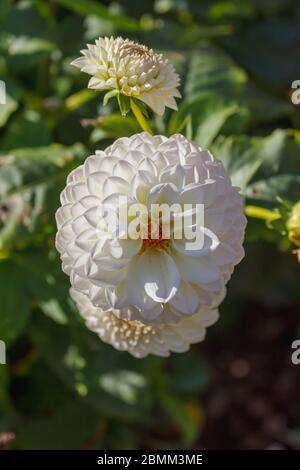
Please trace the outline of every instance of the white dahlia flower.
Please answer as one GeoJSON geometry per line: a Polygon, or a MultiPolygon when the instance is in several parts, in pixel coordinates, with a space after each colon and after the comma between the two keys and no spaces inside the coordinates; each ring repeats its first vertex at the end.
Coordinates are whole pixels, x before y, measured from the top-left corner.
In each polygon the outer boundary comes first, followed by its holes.
{"type": "Polygon", "coordinates": [[[98,151],[69,175],[66,187],[61,195],[61,207],[56,214],[58,230],[56,244],[61,255],[63,271],[70,276],[72,287],[86,297],[99,313],[107,314],[123,320],[152,325],[175,323],[181,324],[184,318],[216,308],[224,296],[225,286],[231,275],[234,267],[242,258],[244,253],[242,245],[246,220],[243,214],[243,204],[237,188],[232,186],[221,162],[215,160],[207,150],[203,150],[180,134],[169,138],[141,133],[128,138],[119,139],[104,151],[98,151]],[[165,215],[153,213],[152,208],[154,204],[176,205],[180,210],[171,214],[170,221],[165,215]],[[196,229],[196,234],[203,234],[202,244],[190,247],[190,232],[181,230],[179,220],[184,227],[196,229]],[[203,220],[190,216],[191,210],[197,204],[203,207],[203,220]],[[132,216],[138,202],[149,211],[145,221],[145,213],[132,216]],[[123,225],[124,214],[128,216],[127,225],[123,225]]]}
{"type": "Polygon", "coordinates": [[[206,332],[206,328],[216,322],[218,318],[218,314],[217,310],[213,309],[197,313],[191,316],[183,317],[178,323],[156,324],[145,324],[138,321],[129,321],[123,320],[117,317],[111,312],[104,312],[100,307],[95,307],[87,296],[71,288],[70,293],[87,325],[90,330],[98,334],[102,341],[111,345],[116,349],[122,351],[127,351],[134,356],[138,358],[143,358],[150,354],[161,356],[169,356],[170,352],[176,352],[180,353],[185,352],[189,349],[190,345],[204,340],[206,332]]]}
{"type": "Polygon", "coordinates": [[[132,97],[142,101],[152,109],[157,115],[163,115],[166,106],[177,111],[177,106],[174,97],[182,97],[177,89],[180,81],[179,77],[174,68],[162,54],[156,54],[145,46],[120,37],[115,39],[106,37],[97,39],[95,44],[87,44],[87,49],[80,51],[83,55],[72,62],[72,65],[78,67],[81,71],[93,75],[88,84],[88,88],[100,90],[114,90],[125,96],[132,97]]]}

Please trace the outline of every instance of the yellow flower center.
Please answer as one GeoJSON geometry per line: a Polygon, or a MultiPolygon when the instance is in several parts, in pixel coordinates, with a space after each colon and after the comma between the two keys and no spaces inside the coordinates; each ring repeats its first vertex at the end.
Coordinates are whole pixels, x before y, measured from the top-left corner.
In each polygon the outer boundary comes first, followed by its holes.
{"type": "Polygon", "coordinates": [[[300,201],[293,206],[291,215],[287,223],[288,234],[290,241],[292,241],[296,246],[300,247],[300,201]]]}
{"type": "Polygon", "coordinates": [[[170,242],[170,235],[166,229],[161,221],[157,221],[149,217],[146,225],[142,226],[141,235],[143,242],[143,249],[152,248],[168,249],[170,242]]]}

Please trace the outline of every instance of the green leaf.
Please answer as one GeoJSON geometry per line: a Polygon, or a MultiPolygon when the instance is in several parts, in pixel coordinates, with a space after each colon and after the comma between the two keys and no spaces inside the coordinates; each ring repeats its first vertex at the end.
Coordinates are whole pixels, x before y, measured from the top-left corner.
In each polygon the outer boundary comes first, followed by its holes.
{"type": "MultiPolygon", "coordinates": [[[[38,159],[42,160],[46,160],[60,167],[61,167],[67,164],[71,161],[76,160],[80,161],[82,159],[86,156],[86,152],[84,147],[81,143],[77,143],[71,146],[67,146],[60,144],[54,143],[46,147],[40,147],[14,148],[11,149],[9,155],[18,159],[32,159],[34,163],[38,159]]],[[[0,150],[0,157],[6,155],[8,153],[0,150]]]]}
{"type": "MultiPolygon", "coordinates": [[[[65,184],[66,176],[77,164],[75,159],[83,154],[81,144],[69,148],[58,145],[53,145],[45,148],[29,149],[19,149],[14,151],[8,156],[0,157],[0,201],[5,211],[4,216],[0,220],[0,249],[7,253],[24,248],[31,244],[35,244],[47,238],[55,232],[55,224],[54,215],[59,205],[59,195],[65,184]]],[[[53,308],[54,304],[45,303],[45,309],[53,308]]]]}
{"type": "Polygon", "coordinates": [[[52,252],[42,255],[38,252],[25,251],[14,254],[14,260],[19,267],[23,272],[27,287],[31,295],[35,305],[38,305],[45,315],[49,317],[57,323],[63,325],[68,323],[68,317],[71,311],[71,305],[69,299],[69,283],[68,279],[61,270],[61,264],[57,254],[52,252]]]}
{"type": "Polygon", "coordinates": [[[132,404],[136,403],[138,399],[138,395],[142,392],[146,385],[145,378],[140,374],[132,371],[122,370],[117,370],[105,374],[100,377],[99,382],[102,388],[113,396],[115,396],[119,398],[123,401],[127,403],[132,404]]]}
{"type": "Polygon", "coordinates": [[[23,388],[21,401],[25,404],[27,412],[27,418],[19,428],[16,438],[17,444],[17,448],[24,449],[75,449],[84,448],[90,445],[97,445],[97,440],[93,444],[94,435],[101,430],[101,428],[105,423],[99,425],[99,416],[79,397],[73,394],[51,373],[44,361],[38,357],[38,361],[35,361],[34,367],[27,373],[26,381],[32,386],[23,388]]]}
{"type": "MultiPolygon", "coordinates": [[[[18,444],[21,449],[29,450],[34,448],[36,450],[73,450],[78,450],[78,448],[91,438],[96,427],[96,423],[97,417],[90,408],[83,406],[80,401],[70,401],[73,397],[67,394],[65,402],[61,405],[56,406],[48,417],[46,410],[38,416],[34,416],[24,424],[24,427],[18,437],[18,444]]],[[[61,393],[66,394],[66,390],[62,389],[61,393]]]]}
{"type": "Polygon", "coordinates": [[[3,26],[3,24],[5,21],[13,5],[12,0],[2,0],[1,2],[0,21],[0,26],[3,26]]]}
{"type": "Polygon", "coordinates": [[[140,131],[140,128],[136,120],[132,116],[127,116],[126,119],[118,114],[109,114],[111,115],[103,116],[97,120],[97,124],[91,135],[91,141],[94,142],[107,138],[116,138],[128,136],[128,137],[140,131]]]}
{"type": "Polygon", "coordinates": [[[28,323],[30,314],[30,297],[25,284],[25,280],[17,265],[8,260],[5,260],[0,263],[0,335],[2,340],[8,343],[13,341],[22,334],[28,323]]]}
{"type": "Polygon", "coordinates": [[[192,54],[185,85],[185,97],[190,100],[203,94],[207,94],[208,92],[212,92],[224,98],[232,100],[232,99],[243,92],[247,78],[244,70],[237,66],[232,59],[219,49],[210,45],[205,45],[192,54]]]}
{"type": "Polygon", "coordinates": [[[253,177],[262,163],[262,158],[259,152],[260,146],[260,142],[255,139],[252,139],[248,137],[236,136],[238,137],[219,137],[215,143],[212,150],[215,157],[222,161],[231,178],[233,185],[240,187],[243,193],[244,192],[248,183],[253,177]]]}
{"type": "MultiPolygon", "coordinates": [[[[174,118],[175,114],[173,114],[169,124],[170,125],[174,126],[173,129],[175,129],[175,133],[183,133],[186,137],[187,139],[192,140],[193,136],[192,120],[192,116],[191,114],[187,114],[183,119],[181,123],[174,124],[174,118]],[[172,119],[173,117],[173,121],[172,123],[172,119]]],[[[169,129],[169,135],[172,135],[172,133],[169,129]]]]}
{"type": "Polygon", "coordinates": [[[198,143],[203,147],[209,147],[214,140],[220,132],[228,119],[233,115],[238,113],[239,109],[236,105],[230,105],[216,110],[207,116],[201,123],[198,127],[196,133],[194,140],[198,143]]]}
{"type": "Polygon", "coordinates": [[[50,53],[55,50],[55,45],[52,39],[50,30],[47,23],[39,14],[33,2],[29,1],[21,1],[19,2],[14,2],[14,6],[10,10],[3,23],[3,28],[0,28],[4,31],[3,41],[5,45],[5,56],[10,69],[15,72],[38,66],[40,62],[49,57],[50,53]]]}
{"type": "Polygon", "coordinates": [[[19,70],[20,69],[25,69],[33,67],[37,65],[44,59],[48,57],[51,52],[55,50],[55,45],[48,40],[43,39],[39,38],[35,38],[24,36],[13,37],[9,42],[9,53],[7,59],[10,68],[19,70]]]}
{"type": "Polygon", "coordinates": [[[119,92],[116,88],[115,90],[112,90],[106,93],[103,99],[103,106],[106,106],[111,98],[119,94],[119,92]]]}
{"type": "Polygon", "coordinates": [[[149,118],[149,115],[147,105],[142,101],[141,100],[134,97],[131,97],[131,102],[133,102],[140,110],[144,117],[149,118]]]}
{"type": "Polygon", "coordinates": [[[13,148],[17,148],[33,146],[40,146],[49,145],[51,142],[51,136],[43,120],[39,114],[30,110],[16,116],[9,127],[4,137],[2,144],[2,149],[9,150],[13,148]]]}
{"type": "Polygon", "coordinates": [[[161,401],[172,420],[178,427],[182,434],[183,444],[188,447],[192,445],[198,433],[198,425],[189,411],[185,403],[178,398],[174,395],[170,393],[164,393],[161,397],[161,401]]]}
{"type": "MultiPolygon", "coordinates": [[[[269,90],[267,91],[260,89],[256,82],[249,82],[245,71],[240,67],[226,54],[222,50],[210,45],[202,46],[197,52],[192,54],[186,79],[185,90],[185,95],[188,100],[200,96],[209,92],[220,98],[221,97],[225,103],[236,102],[242,108],[248,111],[247,119],[249,125],[255,125],[277,119],[292,115],[293,108],[290,102],[272,94],[269,90]]],[[[235,132],[230,130],[229,134],[235,132]]]]}
{"type": "Polygon", "coordinates": [[[20,88],[15,85],[11,80],[5,78],[4,80],[6,88],[6,104],[0,104],[0,127],[4,126],[11,115],[18,109],[21,92],[20,88]]]}
{"type": "Polygon", "coordinates": [[[33,224],[29,223],[30,214],[29,205],[27,201],[21,197],[12,196],[4,201],[2,201],[0,215],[0,249],[4,255],[15,249],[22,248],[26,245],[27,237],[32,240],[33,236],[32,231],[34,228],[33,224]],[[27,232],[27,229],[31,231],[30,236],[27,232]],[[26,230],[25,227],[25,222],[26,224],[26,230]]]}
{"type": "Polygon", "coordinates": [[[128,113],[130,110],[130,97],[124,95],[120,93],[117,95],[119,107],[120,109],[121,115],[125,117],[128,113]]]}
{"type": "Polygon", "coordinates": [[[262,164],[246,191],[247,197],[259,201],[263,204],[268,203],[278,206],[278,198],[286,199],[291,202],[295,202],[299,200],[300,165],[300,135],[299,131],[292,131],[278,129],[265,138],[258,138],[256,139],[259,144],[259,153],[262,159],[262,164]]]}
{"type": "Polygon", "coordinates": [[[9,14],[4,25],[5,32],[14,37],[23,36],[34,38],[41,38],[46,39],[50,37],[50,33],[47,22],[42,18],[35,6],[33,1],[24,0],[17,2],[13,2],[13,8],[10,9],[9,14]]]}
{"type": "Polygon", "coordinates": [[[32,148],[11,150],[12,162],[8,164],[4,164],[0,165],[0,201],[11,195],[22,192],[35,187],[44,183],[48,184],[52,181],[63,180],[66,176],[70,169],[76,166],[76,158],[83,156],[83,147],[79,144],[72,147],[66,147],[59,145],[51,145],[45,148],[40,148],[30,149],[32,148]]]}
{"type": "MultiPolygon", "coordinates": [[[[71,330],[51,322],[46,317],[37,319],[31,330],[31,338],[52,371],[74,393],[79,394],[96,411],[103,415],[127,422],[149,421],[143,409],[147,390],[143,388],[144,393],[140,393],[145,382],[138,372],[130,367],[131,359],[125,354],[116,352],[110,347],[103,344],[96,335],[89,333],[83,325],[73,323],[71,330]],[[124,386],[119,381],[116,389],[117,377],[127,377],[124,386]]],[[[140,365],[137,359],[133,364],[140,365]]]]}
{"type": "Polygon", "coordinates": [[[64,105],[66,110],[72,112],[78,109],[84,105],[85,104],[94,99],[95,99],[95,92],[92,90],[88,89],[84,89],[66,98],[65,101],[64,105]]]}
{"type": "Polygon", "coordinates": [[[256,180],[268,178],[273,175],[286,174],[300,174],[300,132],[298,131],[277,129],[267,137],[261,140],[262,143],[261,148],[261,154],[263,158],[263,163],[256,176],[256,180]]]}
{"type": "Polygon", "coordinates": [[[246,196],[252,199],[258,200],[266,203],[270,202],[278,206],[279,204],[279,198],[288,200],[295,203],[299,201],[300,195],[300,175],[286,175],[282,174],[280,175],[274,176],[262,181],[257,181],[251,185],[249,185],[246,191],[246,196]]]}
{"type": "Polygon", "coordinates": [[[183,103],[179,108],[178,113],[173,113],[169,123],[168,134],[170,135],[182,131],[182,127],[189,115],[191,117],[192,137],[200,146],[205,147],[210,145],[227,123],[227,133],[237,131],[238,133],[242,121],[245,121],[245,115],[243,110],[238,107],[236,103],[225,103],[224,100],[211,93],[207,93],[196,97],[190,101],[183,103]],[[239,122],[230,119],[236,115],[239,122]]]}
{"type": "Polygon", "coordinates": [[[298,131],[278,130],[266,137],[254,137],[240,136],[224,138],[219,136],[213,147],[213,154],[222,161],[227,169],[232,178],[233,184],[240,186],[247,197],[257,200],[266,201],[275,203],[278,197],[285,198],[294,202],[299,199],[300,149],[300,135],[298,131]],[[251,181],[251,185],[247,186],[251,181]]]}
{"type": "MultiPolygon", "coordinates": [[[[47,238],[55,232],[55,224],[54,215],[59,205],[59,195],[64,186],[67,175],[77,164],[75,159],[82,154],[82,145],[76,145],[69,148],[58,145],[52,145],[46,148],[28,149],[19,149],[11,152],[9,156],[0,156],[0,201],[2,205],[0,221],[0,249],[7,253],[24,248],[31,244],[35,244],[47,238]]],[[[54,307],[53,303],[44,305],[48,309],[54,307]]]]}
{"type": "Polygon", "coordinates": [[[138,31],[142,29],[142,28],[138,21],[125,15],[121,15],[115,14],[111,12],[103,5],[95,1],[91,0],[76,0],[76,3],[72,0],[54,0],[59,4],[71,10],[84,16],[89,15],[94,15],[109,21],[117,28],[121,31],[138,31]]]}
{"type": "MultiPolygon", "coordinates": [[[[42,311],[54,321],[57,323],[64,325],[68,322],[65,312],[57,298],[50,298],[45,300],[40,300],[39,305],[42,311]]],[[[39,294],[38,299],[40,296],[39,294]]]]}

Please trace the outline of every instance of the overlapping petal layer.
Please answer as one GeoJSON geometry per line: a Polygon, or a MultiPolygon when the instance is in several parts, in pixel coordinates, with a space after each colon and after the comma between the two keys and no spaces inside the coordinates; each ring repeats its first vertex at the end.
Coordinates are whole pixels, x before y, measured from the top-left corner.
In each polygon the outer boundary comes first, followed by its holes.
{"type": "Polygon", "coordinates": [[[87,296],[71,288],[71,295],[85,321],[88,328],[98,334],[102,341],[111,345],[116,349],[122,351],[126,351],[138,358],[143,358],[150,354],[161,356],[169,356],[170,352],[176,352],[180,353],[185,352],[189,349],[190,345],[201,341],[205,338],[206,328],[216,322],[218,318],[218,313],[215,309],[185,317],[178,323],[174,324],[158,324],[146,325],[137,321],[125,321],[116,317],[110,312],[103,312],[101,308],[94,307],[87,296]]]}

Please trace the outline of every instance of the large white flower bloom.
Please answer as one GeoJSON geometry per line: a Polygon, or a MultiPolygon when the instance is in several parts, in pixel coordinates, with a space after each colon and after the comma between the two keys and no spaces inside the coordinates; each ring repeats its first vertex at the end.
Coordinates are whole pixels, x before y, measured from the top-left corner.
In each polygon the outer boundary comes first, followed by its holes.
{"type": "Polygon", "coordinates": [[[97,39],[95,44],[87,44],[88,49],[82,50],[82,56],[72,62],[72,64],[84,72],[92,75],[88,85],[89,88],[100,90],[116,90],[126,96],[134,97],[142,101],[159,115],[163,114],[166,106],[167,107],[177,110],[177,106],[174,97],[182,97],[177,89],[180,81],[177,73],[176,73],[172,64],[160,54],[156,54],[145,46],[120,37],[115,39],[106,37],[97,39]]]}
{"type": "Polygon", "coordinates": [[[154,354],[160,356],[169,356],[170,352],[176,352],[180,353],[185,352],[189,349],[190,345],[201,341],[205,338],[206,328],[214,323],[218,318],[218,314],[217,310],[209,310],[197,313],[191,316],[182,318],[179,323],[159,324],[150,324],[146,325],[137,321],[128,321],[117,318],[112,312],[103,312],[102,309],[95,307],[87,296],[71,288],[70,293],[77,306],[80,313],[84,319],[88,328],[98,334],[102,341],[112,345],[116,349],[122,351],[127,351],[134,356],[140,358],[146,357],[149,354],[154,354]]]}
{"type": "Polygon", "coordinates": [[[225,285],[231,276],[234,267],[243,257],[243,242],[245,223],[242,199],[227,177],[222,163],[213,159],[212,155],[180,135],[174,135],[169,138],[141,133],[128,138],[119,139],[104,151],[98,151],[69,175],[66,187],[61,195],[61,207],[57,212],[58,231],[56,245],[61,255],[64,272],[69,275],[73,288],[88,297],[93,305],[124,320],[137,321],[147,324],[180,322],[182,318],[217,306],[223,298],[225,285]],[[204,204],[204,226],[196,226],[197,231],[204,233],[204,245],[195,250],[189,250],[183,233],[179,239],[173,219],[170,225],[170,235],[167,239],[161,235],[166,220],[158,220],[158,238],[148,238],[124,239],[124,233],[112,231],[109,218],[103,216],[103,208],[108,207],[110,215],[119,216],[124,207],[120,200],[120,196],[128,202],[128,212],[137,201],[149,206],[154,203],[178,204],[184,209],[179,216],[187,220],[184,204],[204,204]]]}

